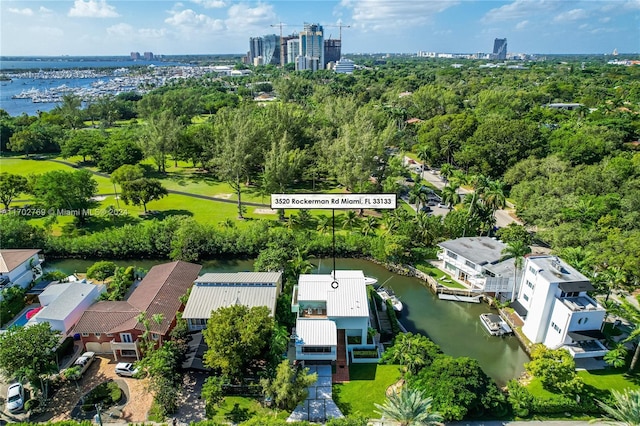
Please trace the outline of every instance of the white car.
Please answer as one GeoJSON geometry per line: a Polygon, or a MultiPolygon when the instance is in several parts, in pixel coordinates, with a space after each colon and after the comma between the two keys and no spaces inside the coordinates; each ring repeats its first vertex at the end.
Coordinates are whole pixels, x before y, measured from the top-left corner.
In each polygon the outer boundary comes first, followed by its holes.
{"type": "Polygon", "coordinates": [[[6,406],[7,410],[11,412],[15,412],[21,410],[24,406],[24,390],[23,386],[19,383],[15,383],[10,385],[9,385],[7,393],[7,402],[6,406]]]}
{"type": "Polygon", "coordinates": [[[95,353],[93,352],[85,352],[74,362],[74,366],[79,366],[80,368],[80,375],[84,374],[84,373],[89,367],[95,358],[95,353]]]}
{"type": "Polygon", "coordinates": [[[122,376],[131,377],[138,373],[139,369],[134,367],[132,363],[118,363],[115,368],[115,372],[118,376],[122,376]]]}

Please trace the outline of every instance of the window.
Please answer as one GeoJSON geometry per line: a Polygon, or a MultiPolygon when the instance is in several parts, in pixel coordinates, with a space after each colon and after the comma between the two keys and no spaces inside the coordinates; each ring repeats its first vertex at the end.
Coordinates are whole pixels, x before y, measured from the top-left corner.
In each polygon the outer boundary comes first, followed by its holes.
{"type": "Polygon", "coordinates": [[[194,318],[196,319],[191,319],[189,320],[193,326],[205,326],[207,323],[207,319],[206,319],[194,318]]]}
{"type": "Polygon", "coordinates": [[[527,286],[533,290],[535,286],[533,283],[527,280],[526,283],[527,286]]]}
{"type": "Polygon", "coordinates": [[[106,336],[109,337],[113,337],[113,333],[107,333],[106,336]]]}
{"type": "Polygon", "coordinates": [[[472,262],[468,260],[466,260],[465,263],[465,265],[471,268],[475,269],[476,267],[476,265],[472,262]]]}
{"type": "Polygon", "coordinates": [[[533,266],[529,266],[529,273],[530,271],[533,275],[537,275],[537,271],[533,266]]]}
{"type": "Polygon", "coordinates": [[[151,333],[151,336],[154,341],[157,341],[159,339],[160,335],[157,333],[151,333]]]}
{"type": "Polygon", "coordinates": [[[458,255],[450,251],[447,251],[447,255],[452,259],[457,259],[458,255]]]}
{"type": "Polygon", "coordinates": [[[578,321],[578,324],[586,324],[588,320],[588,318],[586,317],[582,318],[581,317],[578,321]]]}
{"type": "Polygon", "coordinates": [[[523,297],[525,301],[529,301],[529,296],[525,294],[524,293],[523,297]]]}
{"type": "Polygon", "coordinates": [[[322,354],[327,353],[331,353],[331,347],[303,347],[302,350],[303,353],[320,353],[322,354]]]}
{"type": "Polygon", "coordinates": [[[553,322],[552,321],[551,326],[557,333],[561,333],[561,330],[558,325],[557,325],[553,322]]]}
{"type": "Polygon", "coordinates": [[[83,338],[84,337],[88,337],[89,335],[89,333],[82,333],[83,338]]]}
{"type": "Polygon", "coordinates": [[[94,333],[94,334],[96,338],[100,338],[102,333],[94,333]]]}
{"type": "Polygon", "coordinates": [[[561,292],[561,297],[577,297],[579,296],[579,292],[563,292],[565,291],[561,292]]]}

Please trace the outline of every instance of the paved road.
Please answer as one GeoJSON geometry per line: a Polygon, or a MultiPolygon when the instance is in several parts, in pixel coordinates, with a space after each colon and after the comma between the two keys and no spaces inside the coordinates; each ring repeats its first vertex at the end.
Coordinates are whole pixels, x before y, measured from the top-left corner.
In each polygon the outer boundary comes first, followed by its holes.
{"type": "Polygon", "coordinates": [[[579,426],[596,425],[600,426],[604,425],[608,425],[612,424],[598,421],[592,423],[588,421],[565,421],[543,420],[532,420],[530,421],[463,421],[446,423],[447,425],[456,426],[501,426],[505,425],[514,426],[557,426],[579,426]]]}

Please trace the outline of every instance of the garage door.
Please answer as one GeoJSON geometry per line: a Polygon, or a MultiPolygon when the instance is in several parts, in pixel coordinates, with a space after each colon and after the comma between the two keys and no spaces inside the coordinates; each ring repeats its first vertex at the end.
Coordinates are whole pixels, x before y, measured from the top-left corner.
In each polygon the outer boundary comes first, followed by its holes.
{"type": "Polygon", "coordinates": [[[86,350],[88,351],[92,351],[98,353],[112,353],[111,345],[110,342],[102,342],[104,343],[96,342],[90,342],[86,343],[86,350]]]}

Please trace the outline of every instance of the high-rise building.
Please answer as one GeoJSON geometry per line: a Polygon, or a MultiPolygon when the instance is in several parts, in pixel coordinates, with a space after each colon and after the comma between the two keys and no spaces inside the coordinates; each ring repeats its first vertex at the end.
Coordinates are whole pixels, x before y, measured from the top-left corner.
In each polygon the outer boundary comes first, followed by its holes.
{"type": "Polygon", "coordinates": [[[251,37],[249,43],[250,44],[249,49],[249,53],[248,62],[252,64],[254,63],[254,59],[258,57],[262,56],[263,42],[262,37],[251,37]]]}
{"type": "Polygon", "coordinates": [[[497,37],[494,41],[493,54],[494,58],[497,59],[502,60],[506,59],[507,55],[507,39],[505,38],[501,39],[497,37]]]}
{"type": "Polygon", "coordinates": [[[133,60],[140,60],[141,56],[139,52],[131,52],[130,54],[130,58],[133,60]]]}
{"type": "Polygon", "coordinates": [[[336,73],[345,74],[352,74],[354,70],[355,66],[354,62],[348,59],[344,58],[342,58],[336,62],[335,67],[334,69],[336,73]]]}
{"type": "Polygon", "coordinates": [[[297,68],[300,69],[312,69],[314,67],[324,67],[325,62],[324,57],[323,27],[318,24],[313,24],[305,23],[303,31],[299,34],[300,46],[300,56],[309,59],[301,60],[296,60],[296,66],[311,66],[312,68],[297,68]]]}
{"type": "Polygon", "coordinates": [[[154,54],[151,52],[144,52],[144,59],[149,61],[154,59],[154,54]]]}
{"type": "Polygon", "coordinates": [[[271,34],[260,37],[251,37],[250,41],[248,62],[253,64],[266,65],[270,64],[279,65],[280,61],[280,37],[275,34],[271,34]],[[261,58],[258,61],[257,58],[261,58]]]}
{"type": "Polygon", "coordinates": [[[331,62],[336,62],[340,60],[341,56],[341,39],[328,39],[324,41],[324,67],[331,62]]]}
{"type": "Polygon", "coordinates": [[[292,38],[287,40],[286,51],[286,56],[285,63],[295,63],[297,56],[299,56],[300,48],[300,42],[299,38],[292,38]]]}

